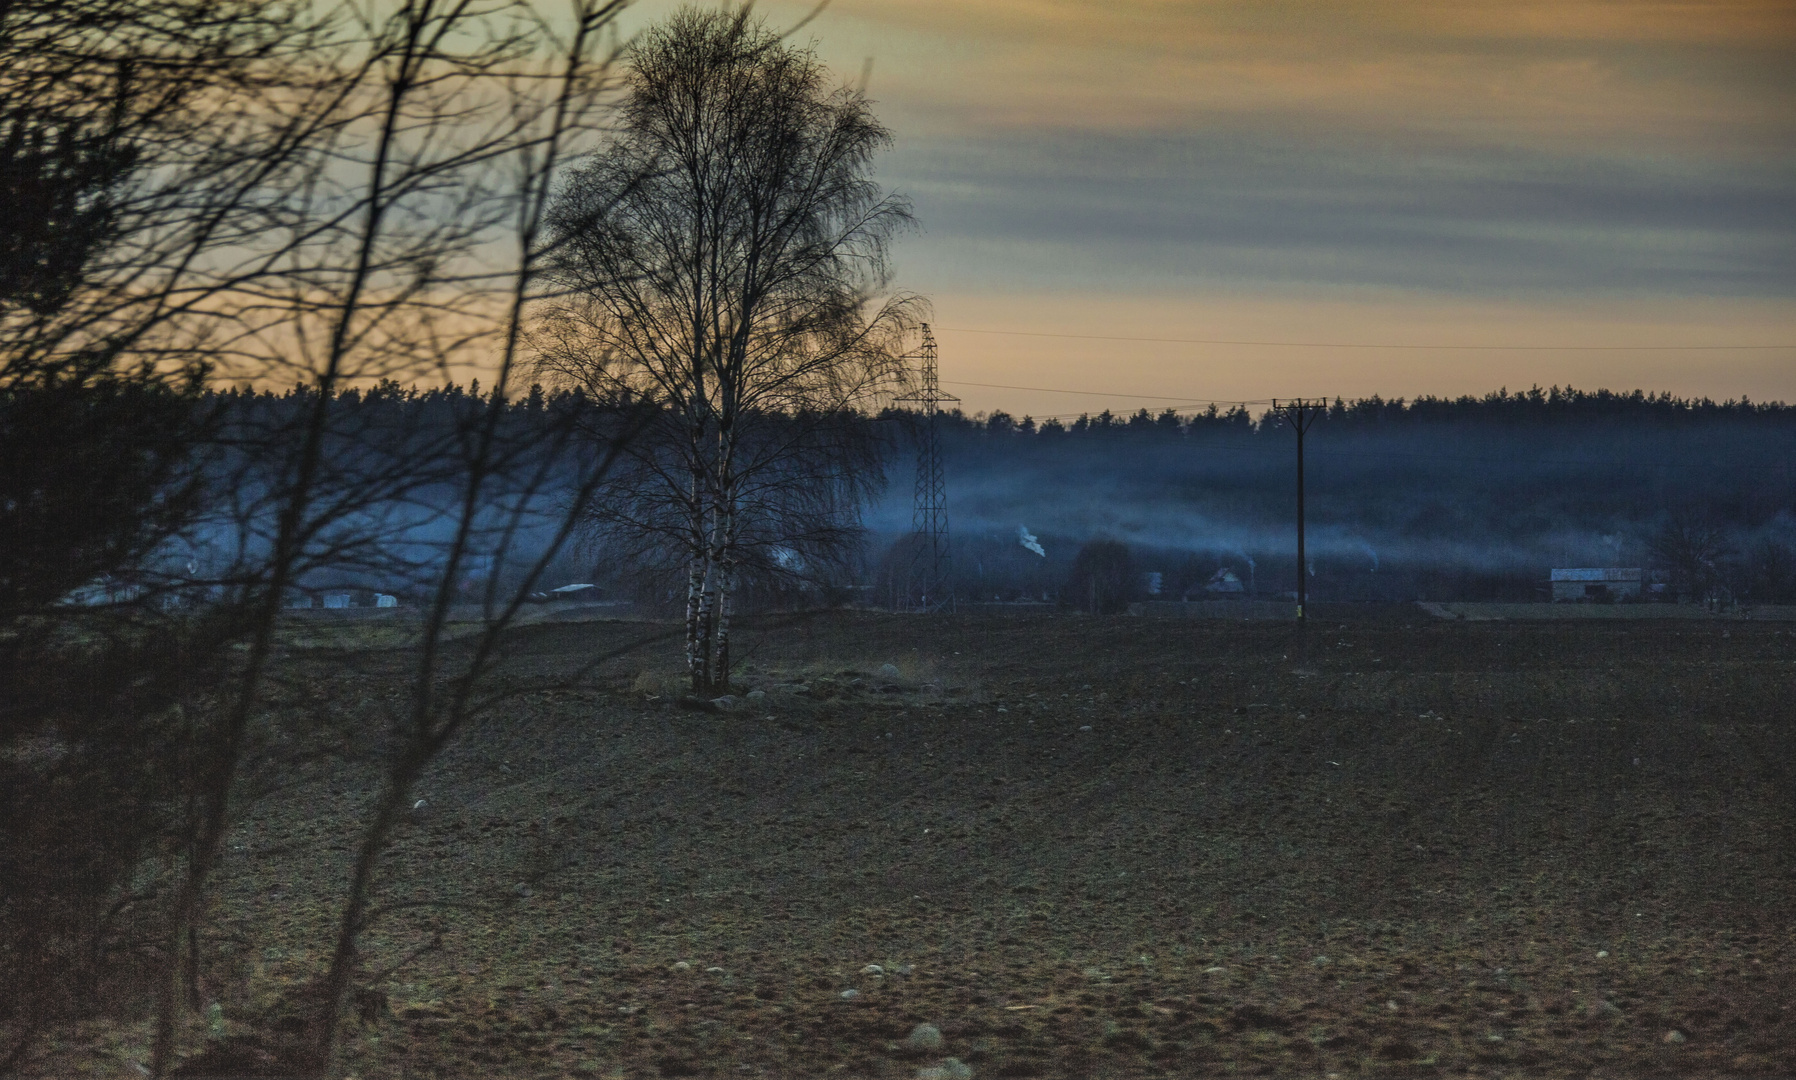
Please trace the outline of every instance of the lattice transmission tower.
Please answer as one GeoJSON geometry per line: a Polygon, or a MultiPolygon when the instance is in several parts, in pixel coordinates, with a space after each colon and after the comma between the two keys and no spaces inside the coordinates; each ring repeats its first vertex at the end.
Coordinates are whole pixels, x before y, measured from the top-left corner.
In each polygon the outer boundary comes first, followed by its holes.
{"type": "Polygon", "coordinates": [[[920,416],[916,427],[917,449],[912,555],[903,605],[910,610],[937,611],[953,609],[952,564],[950,551],[945,479],[939,445],[937,418],[942,402],[959,403],[960,398],[940,390],[937,363],[937,346],[928,323],[924,323],[919,351],[907,357],[920,363],[918,389],[896,401],[917,405],[920,416]]]}

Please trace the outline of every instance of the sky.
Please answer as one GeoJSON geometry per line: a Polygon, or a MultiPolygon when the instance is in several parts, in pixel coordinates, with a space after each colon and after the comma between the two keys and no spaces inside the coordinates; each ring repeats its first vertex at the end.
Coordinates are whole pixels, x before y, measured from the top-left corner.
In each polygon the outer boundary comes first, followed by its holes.
{"type": "MultiPolygon", "coordinates": [[[[1042,416],[1296,396],[1453,395],[1554,384],[1796,402],[1796,2],[1770,0],[1664,3],[1635,0],[1507,0],[1320,3],[1296,0],[834,0],[795,33],[848,82],[864,82],[895,143],[879,164],[878,180],[911,200],[921,228],[895,248],[896,287],[930,298],[944,384],[972,411],[996,409],[1042,416]]],[[[797,25],[816,3],[763,0],[756,7],[776,29],[797,25]]],[[[629,13],[626,29],[665,15],[675,3],[646,0],[629,13]]]]}

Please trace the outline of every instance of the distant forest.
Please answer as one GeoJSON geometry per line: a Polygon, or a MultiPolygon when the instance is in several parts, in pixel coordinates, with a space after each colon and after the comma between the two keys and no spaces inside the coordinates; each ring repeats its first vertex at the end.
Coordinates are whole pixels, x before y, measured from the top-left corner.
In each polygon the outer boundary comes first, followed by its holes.
{"type": "MultiPolygon", "coordinates": [[[[1415,599],[1544,600],[1553,567],[1641,567],[1662,598],[1725,603],[1796,603],[1796,405],[1536,387],[1478,397],[1336,400],[1306,437],[1309,592],[1314,601],[1397,601],[1415,599]]],[[[1079,554],[1094,542],[1127,552],[1121,599],[1283,595],[1295,589],[1295,442],[1274,412],[1212,405],[1204,411],[1084,415],[1069,419],[947,412],[937,420],[946,466],[957,597],[966,602],[1082,602],[1079,554]]],[[[864,550],[820,585],[876,603],[908,563],[914,414],[891,409],[864,419],[886,438],[886,493],[867,510],[864,550]]],[[[453,430],[487,407],[478,387],[404,388],[391,383],[336,397],[333,425],[365,442],[453,445],[453,430]]],[[[504,406],[503,427],[526,439],[535,417],[589,412],[600,429],[619,404],[535,388],[504,406]]],[[[271,426],[307,394],[220,390],[209,399],[220,415],[271,426]]],[[[585,549],[570,560],[566,574],[601,579],[615,592],[647,594],[608,565],[604,552],[585,549]]]]}
{"type": "MultiPolygon", "coordinates": [[[[1677,398],[1673,395],[1536,388],[1474,397],[1335,401],[1305,439],[1310,596],[1315,600],[1544,599],[1552,567],[1639,566],[1663,587],[1659,595],[1731,602],[1796,602],[1796,406],[1677,398]]],[[[1036,421],[1004,414],[941,418],[959,580],[966,595],[990,599],[1060,596],[1087,541],[1108,538],[1126,545],[1145,590],[1156,573],[1160,597],[1214,597],[1232,574],[1247,592],[1273,598],[1295,589],[1295,438],[1274,413],[1237,406],[1190,415],[1171,410],[1036,421]]],[[[876,530],[897,535],[906,525],[908,485],[894,484],[871,520],[876,530]]]]}

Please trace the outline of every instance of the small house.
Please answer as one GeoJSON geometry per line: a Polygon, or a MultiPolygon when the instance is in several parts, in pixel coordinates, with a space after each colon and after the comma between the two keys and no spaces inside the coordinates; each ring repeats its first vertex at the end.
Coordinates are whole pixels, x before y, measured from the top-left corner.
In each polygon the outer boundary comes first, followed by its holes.
{"type": "Polygon", "coordinates": [[[1218,569],[1204,587],[1205,591],[1211,593],[1234,594],[1241,594],[1245,592],[1244,585],[1234,571],[1226,566],[1218,569]]]}
{"type": "Polygon", "coordinates": [[[1611,602],[1624,599],[1639,599],[1642,593],[1643,573],[1641,568],[1556,568],[1550,571],[1551,598],[1555,602],[1611,602]]]}

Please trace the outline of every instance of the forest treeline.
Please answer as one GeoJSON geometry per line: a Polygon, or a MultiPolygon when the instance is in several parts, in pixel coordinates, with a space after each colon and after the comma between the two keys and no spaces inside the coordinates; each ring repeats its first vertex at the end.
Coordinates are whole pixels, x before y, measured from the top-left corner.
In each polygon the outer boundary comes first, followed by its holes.
{"type": "MultiPolygon", "coordinates": [[[[1535,387],[1525,391],[1496,390],[1482,396],[1334,399],[1323,415],[1330,425],[1363,428],[1438,423],[1498,426],[1589,425],[1675,426],[1753,424],[1796,425],[1796,404],[1682,397],[1668,393],[1535,387]]],[[[1256,415],[1244,403],[1212,404],[1198,412],[1166,408],[1156,413],[1144,408],[1129,414],[1104,411],[1075,418],[1018,416],[1001,410],[971,414],[956,410],[939,413],[939,421],[949,432],[1016,435],[1108,437],[1117,435],[1188,436],[1215,432],[1266,433],[1279,430],[1279,417],[1269,407],[1256,415]]],[[[370,410],[427,422],[434,416],[447,422],[458,407],[488,400],[477,378],[465,387],[453,382],[427,388],[385,379],[368,388],[344,388],[330,395],[335,409],[370,410]]],[[[526,415],[537,410],[579,408],[608,409],[628,405],[627,399],[591,397],[581,387],[548,389],[535,383],[524,393],[501,406],[526,415]]],[[[231,408],[310,402],[317,391],[306,384],[287,389],[224,387],[209,391],[204,400],[209,406],[231,408]]],[[[874,418],[900,421],[907,412],[887,407],[874,418]]]]}
{"type": "MultiPolygon", "coordinates": [[[[1357,428],[1429,424],[1521,425],[1597,424],[1676,425],[1757,421],[1776,424],[1796,423],[1796,407],[1779,402],[1757,403],[1744,399],[1721,401],[1634,390],[1630,392],[1537,386],[1514,394],[1505,388],[1480,396],[1396,398],[1386,399],[1378,395],[1349,401],[1336,397],[1323,415],[1331,425],[1357,428]]],[[[1256,415],[1242,402],[1225,409],[1214,403],[1196,413],[1168,408],[1155,414],[1144,408],[1130,414],[1083,414],[1074,419],[1018,417],[1001,410],[969,416],[959,412],[943,414],[945,423],[964,429],[980,429],[991,435],[1089,436],[1163,436],[1261,432],[1279,427],[1280,419],[1270,407],[1256,415]]]]}

